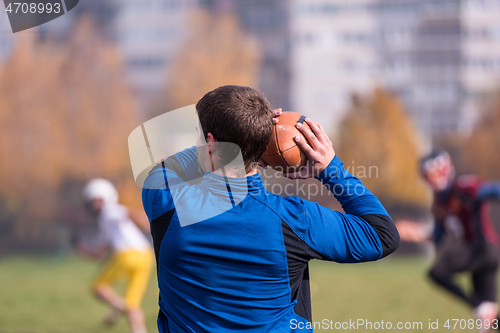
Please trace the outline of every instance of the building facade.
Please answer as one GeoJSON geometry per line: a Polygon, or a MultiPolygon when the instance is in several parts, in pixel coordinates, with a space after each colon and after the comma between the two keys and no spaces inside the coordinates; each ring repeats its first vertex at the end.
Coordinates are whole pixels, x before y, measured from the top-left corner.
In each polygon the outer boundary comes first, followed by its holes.
{"type": "Polygon", "coordinates": [[[478,116],[483,99],[500,88],[500,1],[494,0],[293,0],[291,11],[291,66],[292,80],[290,92],[293,108],[330,125],[334,132],[350,104],[350,96],[354,93],[363,94],[368,93],[377,85],[384,87],[395,94],[402,102],[423,137],[450,131],[469,132],[478,116]]]}
{"type": "MultiPolygon", "coordinates": [[[[109,16],[98,17],[101,23],[112,27],[113,35],[124,56],[126,75],[133,89],[142,100],[162,93],[169,82],[169,70],[179,48],[187,36],[191,9],[199,6],[215,11],[232,11],[238,16],[242,28],[256,37],[263,55],[259,86],[274,106],[303,113],[321,122],[330,133],[334,133],[351,104],[352,94],[368,94],[378,85],[394,93],[401,101],[424,137],[441,132],[470,130],[478,116],[482,100],[500,87],[500,0],[492,0],[100,0],[99,5],[111,8],[109,16]]],[[[15,41],[9,27],[5,11],[0,11],[0,61],[11,53],[15,41]]],[[[41,30],[57,35],[57,31],[65,31],[76,11],[41,26],[41,30]]]]}

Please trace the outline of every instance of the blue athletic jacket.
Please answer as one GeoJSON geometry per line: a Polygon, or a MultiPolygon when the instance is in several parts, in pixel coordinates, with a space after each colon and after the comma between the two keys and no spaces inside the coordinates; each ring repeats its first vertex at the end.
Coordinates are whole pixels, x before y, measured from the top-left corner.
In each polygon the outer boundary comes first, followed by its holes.
{"type": "Polygon", "coordinates": [[[201,177],[198,167],[195,146],[170,157],[156,166],[145,180],[143,192],[143,204],[150,221],[157,263],[158,284],[160,293],[158,324],[159,332],[309,332],[305,324],[312,321],[309,283],[308,260],[317,259],[346,263],[373,261],[392,253],[399,245],[399,235],[386,211],[378,199],[369,192],[361,181],[346,171],[338,157],[334,158],[329,165],[317,178],[334,194],[346,213],[335,211],[298,197],[283,197],[267,192],[258,174],[247,177],[228,179],[218,173],[206,173],[201,177]],[[194,220],[187,223],[178,217],[187,215],[194,215],[194,220]],[[218,211],[222,205],[229,205],[222,213],[218,211]],[[203,213],[210,217],[203,220],[203,213]]]}

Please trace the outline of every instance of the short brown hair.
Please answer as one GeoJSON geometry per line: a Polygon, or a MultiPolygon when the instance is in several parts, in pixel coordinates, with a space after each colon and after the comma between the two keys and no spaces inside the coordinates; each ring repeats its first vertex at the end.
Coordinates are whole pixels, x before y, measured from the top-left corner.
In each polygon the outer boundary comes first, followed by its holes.
{"type": "MultiPolygon", "coordinates": [[[[252,88],[232,85],[228,85],[217,88],[203,96],[196,105],[196,108],[201,126],[206,140],[208,133],[212,133],[215,139],[221,142],[227,142],[236,144],[240,148],[245,165],[246,172],[249,172],[265,151],[269,142],[273,125],[272,121],[273,115],[270,104],[261,91],[252,88]]],[[[220,156],[222,160],[227,163],[231,161],[235,156],[220,156]]]]}

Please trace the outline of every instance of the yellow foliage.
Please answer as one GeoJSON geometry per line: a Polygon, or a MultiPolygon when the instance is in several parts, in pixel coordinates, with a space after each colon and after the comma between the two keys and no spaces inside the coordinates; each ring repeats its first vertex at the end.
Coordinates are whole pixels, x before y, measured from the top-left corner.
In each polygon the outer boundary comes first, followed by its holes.
{"type": "Polygon", "coordinates": [[[353,97],[353,107],[343,121],[339,134],[340,142],[335,145],[336,152],[350,172],[359,177],[374,194],[391,204],[401,204],[421,207],[429,203],[429,194],[421,180],[418,169],[418,162],[421,152],[417,134],[403,109],[397,100],[388,93],[381,89],[375,89],[373,96],[365,98],[357,96],[353,97]]]}
{"type": "Polygon", "coordinates": [[[167,90],[166,103],[170,110],[196,103],[204,94],[222,85],[239,85],[256,87],[260,66],[261,55],[256,40],[242,31],[239,26],[236,16],[230,13],[213,14],[202,10],[196,10],[192,12],[190,33],[174,60],[167,90]]]}
{"type": "Polygon", "coordinates": [[[58,210],[68,199],[61,194],[62,187],[69,182],[80,184],[92,177],[117,177],[133,181],[128,158],[127,136],[138,123],[136,107],[123,77],[122,62],[116,47],[102,40],[90,19],[82,18],[67,41],[63,43],[43,42],[36,39],[34,34],[21,34],[15,49],[10,57],[0,68],[0,155],[2,159],[0,166],[0,200],[7,203],[3,206],[15,213],[15,234],[21,238],[41,231],[34,226],[55,222],[58,210]]]}
{"type": "Polygon", "coordinates": [[[497,150],[500,146],[500,97],[496,96],[491,106],[485,108],[477,124],[469,137],[465,141],[464,157],[463,161],[467,170],[477,173],[479,176],[490,179],[500,179],[500,157],[497,150]]]}

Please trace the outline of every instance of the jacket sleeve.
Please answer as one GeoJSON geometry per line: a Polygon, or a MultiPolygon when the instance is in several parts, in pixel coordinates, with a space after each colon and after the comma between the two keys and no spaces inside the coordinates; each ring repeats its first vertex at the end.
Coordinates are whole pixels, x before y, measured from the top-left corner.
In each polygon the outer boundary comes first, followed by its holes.
{"type": "Polygon", "coordinates": [[[495,199],[500,199],[500,182],[482,182],[479,187],[478,194],[478,201],[481,201],[495,199]]]}
{"type": "Polygon", "coordinates": [[[329,165],[317,177],[333,194],[343,207],[345,213],[338,212],[309,201],[296,197],[289,197],[285,198],[288,203],[287,212],[284,221],[302,241],[316,253],[318,258],[341,262],[360,262],[377,260],[393,252],[399,247],[400,241],[396,227],[380,202],[364,185],[360,180],[349,173],[344,167],[339,158],[336,155],[329,165]]]}
{"type": "Polygon", "coordinates": [[[190,183],[201,177],[201,173],[198,167],[196,149],[195,145],[171,156],[159,163],[151,170],[144,183],[142,193],[143,206],[150,222],[166,212],[175,208],[174,198],[179,198],[189,187],[190,183]]]}

